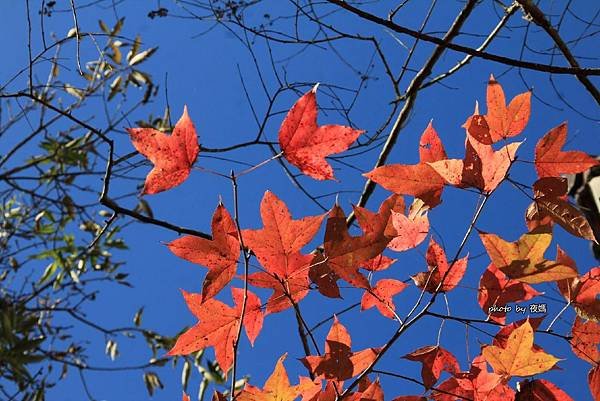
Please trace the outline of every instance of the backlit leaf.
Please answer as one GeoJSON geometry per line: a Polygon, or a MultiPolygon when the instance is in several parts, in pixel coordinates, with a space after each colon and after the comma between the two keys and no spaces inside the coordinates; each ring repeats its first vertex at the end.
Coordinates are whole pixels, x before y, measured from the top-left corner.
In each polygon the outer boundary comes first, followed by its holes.
{"type": "Polygon", "coordinates": [[[535,351],[533,348],[533,329],[528,320],[512,332],[506,342],[505,347],[491,345],[483,348],[482,353],[483,357],[490,363],[496,373],[505,376],[529,376],[545,372],[551,369],[559,360],[559,359],[542,351],[535,351]]]}
{"type": "Polygon", "coordinates": [[[585,171],[594,166],[599,165],[599,161],[585,153],[580,151],[561,151],[567,140],[567,125],[566,122],[552,129],[543,137],[537,143],[535,149],[535,167],[539,177],[558,177],[562,174],[575,174],[585,171]]]}
{"type": "Polygon", "coordinates": [[[317,108],[316,95],[317,85],[300,98],[289,111],[282,124],[279,131],[279,143],[285,157],[289,162],[297,167],[305,174],[319,180],[334,179],[333,170],[324,157],[345,151],[364,131],[354,129],[350,127],[339,125],[328,125],[318,126],[317,121],[317,108]]]}
{"type": "Polygon", "coordinates": [[[196,159],[199,152],[198,139],[194,125],[189,116],[185,106],[183,114],[176,124],[172,134],[168,135],[151,128],[131,128],[127,129],[130,135],[134,147],[155,165],[146,178],[143,194],[153,194],[167,190],[180,184],[186,180],[196,159]]]}

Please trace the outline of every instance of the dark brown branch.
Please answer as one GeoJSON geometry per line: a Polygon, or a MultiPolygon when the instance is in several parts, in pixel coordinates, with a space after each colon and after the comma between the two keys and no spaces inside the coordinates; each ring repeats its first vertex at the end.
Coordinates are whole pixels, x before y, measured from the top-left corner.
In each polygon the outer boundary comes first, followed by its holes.
{"type": "MultiPolygon", "coordinates": [[[[490,44],[500,31],[506,24],[510,18],[518,10],[518,5],[515,3],[510,6],[505,10],[505,14],[495,27],[489,34],[481,45],[476,50],[483,51],[490,44]]],[[[472,55],[466,55],[461,61],[447,71],[433,78],[429,81],[423,84],[420,89],[426,88],[452,75],[468,64],[476,56],[472,55]]]]}
{"type": "Polygon", "coordinates": [[[421,40],[432,43],[445,48],[503,64],[516,67],[555,74],[579,75],[588,76],[596,76],[600,75],[600,69],[596,68],[586,68],[564,67],[514,59],[499,55],[482,51],[465,46],[449,42],[444,39],[418,32],[377,16],[369,13],[353,6],[343,0],[327,0],[328,2],[336,5],[364,19],[385,27],[396,32],[408,35],[421,40]]]}
{"type": "MultiPolygon", "coordinates": [[[[530,0],[516,0],[523,10],[523,11],[534,23],[542,28],[552,39],[571,67],[580,69],[580,66],[578,62],[571,52],[568,46],[563,40],[557,30],[553,27],[540,9],[530,0]]],[[[576,72],[576,77],[584,86],[600,106],[600,93],[596,87],[584,73],[576,72]]]]}
{"type": "MultiPolygon", "coordinates": [[[[398,136],[403,126],[407,120],[414,106],[419,89],[426,79],[432,72],[434,66],[444,52],[447,46],[441,44],[436,47],[427,61],[410,83],[406,91],[406,100],[392,128],[376,162],[374,168],[384,165],[394,146],[398,136]]],[[[450,43],[460,32],[461,28],[475,6],[476,1],[469,1],[463,9],[458,15],[444,37],[443,43],[450,43]]],[[[356,206],[364,207],[375,189],[375,182],[369,179],[366,183],[361,196],[356,206]]],[[[355,215],[353,211],[347,218],[347,224],[351,225],[355,219],[355,215]]]]}

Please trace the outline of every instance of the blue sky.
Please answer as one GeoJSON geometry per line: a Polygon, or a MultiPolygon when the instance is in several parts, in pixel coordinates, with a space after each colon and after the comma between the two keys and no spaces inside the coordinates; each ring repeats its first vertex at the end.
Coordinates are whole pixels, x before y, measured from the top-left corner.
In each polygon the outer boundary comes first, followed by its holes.
{"type": "MultiPolygon", "coordinates": [[[[158,7],[156,2],[129,1],[117,6],[118,16],[126,16],[123,35],[132,37],[139,32],[145,47],[159,46],[158,52],[144,67],[161,87],[161,95],[129,121],[162,114],[166,105],[164,89],[168,75],[168,94],[174,121],[187,105],[203,146],[221,147],[253,139],[258,130],[242,84],[243,80],[256,113],[261,117],[268,105],[250,54],[232,34],[219,26],[201,35],[210,25],[191,19],[170,17],[151,20],[145,14],[158,7]]],[[[593,154],[600,153],[597,137],[598,107],[579,82],[570,77],[554,77],[561,95],[569,99],[572,109],[559,102],[545,74],[524,71],[529,87],[525,86],[515,69],[477,59],[446,82],[423,90],[388,162],[414,163],[418,157],[418,137],[432,118],[450,157],[462,158],[464,147],[464,131],[460,126],[472,111],[476,100],[484,105],[486,83],[490,74],[497,76],[509,98],[533,87],[532,116],[525,132],[514,140],[525,140],[518,153],[520,159],[531,162],[535,143],[546,131],[564,121],[569,121],[568,149],[581,149],[593,154]]],[[[133,289],[112,286],[104,289],[88,310],[88,317],[109,326],[129,325],[136,310],[144,305],[144,325],[171,335],[196,322],[185,306],[178,289],[199,292],[206,270],[173,256],[163,244],[177,237],[174,233],[155,227],[133,224],[123,232],[130,249],[122,254],[133,289]]],[[[305,91],[316,82],[363,89],[350,114],[352,123],[372,135],[387,114],[393,97],[378,60],[371,61],[372,49],[366,44],[348,40],[336,42],[336,53],[330,48],[274,45],[275,68],[292,82],[306,82],[305,91]]],[[[157,218],[209,232],[210,219],[220,197],[231,211],[233,195],[229,181],[196,170],[183,185],[165,193],[147,197],[157,218]]],[[[307,374],[297,359],[303,356],[292,310],[266,317],[264,329],[252,349],[245,339],[241,344],[239,372],[251,374],[253,384],[261,386],[281,354],[288,352],[287,367],[291,377],[307,374]]],[[[273,162],[239,180],[241,224],[245,228],[260,228],[259,203],[265,191],[270,189],[287,203],[295,217],[323,213],[295,188],[277,162],[273,162]]],[[[453,256],[474,210],[478,195],[448,187],[442,205],[429,214],[435,237],[453,256]]],[[[529,200],[506,182],[492,197],[476,227],[514,241],[526,230],[523,216],[529,200]]],[[[0,82],[27,64],[25,12],[23,1],[7,0],[1,6],[0,42],[4,51],[0,82]]],[[[540,334],[535,341],[557,357],[568,359],[558,364],[562,369],[541,376],[555,382],[576,400],[591,400],[584,377],[589,367],[573,356],[568,346],[540,334]]],[[[420,346],[435,344],[439,322],[427,317],[408,331],[383,361],[380,368],[418,377],[421,365],[399,359],[420,346]]],[[[148,399],[139,371],[115,374],[88,373],[89,388],[98,400],[148,399]]],[[[383,345],[396,326],[373,310],[362,312],[354,311],[339,318],[352,332],[354,349],[383,345]]],[[[448,294],[451,311],[458,316],[485,318],[476,301],[478,279],[490,260],[485,255],[472,259],[460,287],[448,294]]],[[[378,37],[396,72],[401,67],[414,40],[390,33],[338,13],[329,20],[348,30],[378,37]]],[[[316,182],[305,176],[299,180],[314,192],[339,194],[339,203],[348,214],[357,197],[365,182],[359,171],[332,162],[340,182],[316,182]]],[[[149,354],[143,344],[119,338],[120,357],[113,363],[104,354],[104,337],[96,332],[82,330],[80,336],[90,341],[90,353],[98,366],[125,366],[147,361],[149,354]]],[[[312,293],[300,304],[310,325],[359,300],[362,292],[347,287],[343,300],[326,300],[312,293]]],[[[555,228],[555,241],[546,254],[553,259],[556,242],[575,258],[582,273],[594,265],[587,243],[555,228]]],[[[426,240],[418,249],[394,255],[399,261],[380,277],[405,278],[425,269],[426,240]]],[[[456,353],[462,369],[467,370],[464,326],[447,321],[441,345],[456,353]]],[[[76,371],[49,393],[49,400],[73,401],[86,399],[76,371]]],[[[515,29],[497,40],[489,51],[517,58],[521,48],[509,36],[519,36],[524,25],[518,12],[511,25],[515,29]]],[[[160,401],[180,398],[180,365],[175,369],[157,369],[166,388],[152,398],[160,401]]],[[[465,32],[488,32],[498,21],[491,4],[482,4],[465,28],[465,32]]],[[[97,31],[98,17],[112,25],[115,21],[112,10],[93,7],[79,10],[79,23],[83,31],[97,31]]],[[[298,96],[289,91],[278,99],[273,110],[281,111],[266,126],[264,140],[275,141],[281,120],[298,96]]],[[[436,7],[427,31],[445,30],[461,5],[455,1],[436,7]]],[[[277,89],[264,41],[258,39],[253,46],[269,92],[277,89]]],[[[256,146],[220,156],[255,164],[272,156],[268,148],[256,146]]],[[[545,284],[535,287],[546,294],[538,299],[550,305],[546,325],[563,306],[554,285],[545,284]]],[[[398,18],[398,22],[417,29],[426,10],[421,2],[413,1],[398,18]]],[[[388,399],[403,394],[420,394],[419,386],[381,377],[388,399]]],[[[201,153],[196,165],[228,174],[230,169],[240,170],[245,167],[201,153]]],[[[72,25],[70,13],[64,12],[48,17],[46,31],[63,35],[72,25]]],[[[265,12],[275,15],[289,7],[288,2],[271,1],[248,14],[251,22],[260,20],[265,12]]],[[[467,336],[471,358],[478,353],[479,346],[492,340],[487,334],[471,330],[467,336]]],[[[371,169],[378,155],[376,150],[348,160],[363,173],[371,169]]],[[[531,163],[517,163],[511,173],[522,182],[531,184],[535,178],[531,163]]],[[[401,315],[407,312],[419,291],[411,287],[395,298],[401,315]]],[[[463,55],[446,51],[434,73],[440,73],[461,59],[463,55]]],[[[568,38],[575,38],[583,28],[573,19],[567,18],[562,33],[568,38]]],[[[115,133],[118,156],[134,150],[126,135],[115,133]]],[[[410,66],[419,68],[433,47],[424,45],[418,47],[410,66]]],[[[593,39],[574,47],[576,55],[597,55],[593,39]]],[[[338,112],[320,113],[320,123],[347,123],[338,112]]],[[[389,193],[379,187],[367,206],[374,211],[389,193]]],[[[472,235],[465,250],[472,256],[484,251],[476,235],[472,235]]],[[[132,191],[132,181],[117,181],[112,188],[114,196],[132,191]]],[[[554,327],[566,334],[574,315],[570,310],[554,327]]],[[[63,64],[74,66],[75,46],[65,46],[63,64]]],[[[319,92],[320,107],[331,107],[332,101],[325,86],[319,92]]],[[[579,2],[578,15],[592,15],[592,2],[579,2]]],[[[82,44],[82,61],[95,56],[91,43],[82,44]]],[[[466,35],[458,39],[461,44],[477,46],[481,38],[466,35]]],[[[102,114],[90,109],[82,117],[97,116],[91,121],[102,127],[102,114]]],[[[186,15],[185,10],[163,0],[172,15],[186,15]]],[[[193,371],[189,390],[196,393],[200,375],[193,371]]],[[[548,44],[542,34],[532,33],[540,49],[548,44]]],[[[350,91],[338,91],[346,106],[353,100],[350,91]]],[[[329,324],[314,333],[321,346],[329,324]]],[[[132,172],[141,180],[150,169],[146,166],[132,172]]],[[[382,3],[365,7],[385,16],[382,3]]],[[[550,62],[526,50],[526,59],[550,62]]],[[[76,72],[64,70],[64,77],[77,82],[76,72]]],[[[322,200],[327,207],[333,206],[335,195],[322,200]]],[[[27,81],[23,74],[14,85],[21,88],[27,81]]],[[[413,74],[408,73],[400,87],[406,88],[413,74]]],[[[228,289],[219,296],[231,304],[228,289]]],[[[265,301],[270,292],[256,291],[265,301]]],[[[444,312],[441,302],[433,310],[444,312]]],[[[135,198],[123,203],[133,207],[135,198]]],[[[40,33],[34,23],[33,37],[40,33]]],[[[48,73],[40,66],[40,77],[48,73]]],[[[313,245],[322,237],[324,226],[313,245]]],[[[483,327],[493,335],[493,328],[483,327]]]]}

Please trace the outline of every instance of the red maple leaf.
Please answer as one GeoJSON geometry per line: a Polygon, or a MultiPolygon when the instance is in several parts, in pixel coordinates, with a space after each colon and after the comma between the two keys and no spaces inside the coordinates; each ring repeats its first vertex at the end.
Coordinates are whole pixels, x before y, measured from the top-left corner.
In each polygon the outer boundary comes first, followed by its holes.
{"type": "Polygon", "coordinates": [[[515,398],[515,401],[574,401],[571,397],[561,389],[554,384],[543,379],[530,380],[532,381],[527,380],[518,383],[518,391],[515,398]]]}
{"type": "Polygon", "coordinates": [[[353,206],[353,210],[357,220],[363,232],[368,235],[380,235],[386,231],[386,229],[390,224],[390,220],[393,212],[397,212],[404,213],[405,205],[403,197],[397,194],[393,194],[384,200],[381,204],[377,212],[371,211],[363,207],[353,206]]]}
{"type": "Polygon", "coordinates": [[[329,214],[326,227],[324,247],[324,254],[328,268],[340,278],[343,279],[355,287],[364,288],[369,288],[370,286],[367,280],[359,271],[360,266],[367,261],[381,254],[389,242],[390,238],[385,236],[382,230],[367,232],[360,236],[350,236],[346,222],[346,217],[342,209],[336,204],[329,214]]]}
{"type": "Polygon", "coordinates": [[[381,166],[363,175],[388,190],[398,194],[412,195],[424,201],[431,209],[441,203],[441,195],[444,184],[444,180],[433,169],[429,164],[436,161],[446,159],[446,154],[442,144],[437,133],[430,122],[420,139],[420,162],[414,165],[394,164],[381,166]]]}
{"type": "MultiPolygon", "coordinates": [[[[584,318],[593,320],[597,322],[600,321],[600,267],[594,267],[584,274],[578,277],[557,281],[557,285],[561,293],[565,298],[575,309],[578,315],[584,318]]],[[[577,273],[577,268],[573,259],[568,256],[561,248],[557,246],[557,256],[556,261],[571,268],[577,273]]]]}
{"type": "MultiPolygon", "coordinates": [[[[591,269],[586,273],[577,277],[557,281],[557,285],[562,295],[575,309],[579,316],[596,321],[600,321],[600,266],[591,269]]],[[[558,246],[556,262],[567,266],[573,269],[577,275],[577,268],[574,261],[558,246]]]]}
{"type": "Polygon", "coordinates": [[[334,179],[333,170],[324,157],[345,151],[364,131],[354,129],[350,127],[339,125],[330,125],[318,126],[317,121],[317,111],[316,92],[318,84],[313,89],[302,96],[289,111],[282,124],[279,131],[279,143],[284,155],[289,162],[297,167],[305,174],[319,180],[334,179]]]}
{"type": "Polygon", "coordinates": [[[381,254],[363,263],[362,267],[366,270],[371,271],[380,271],[385,270],[397,261],[397,260],[381,254]]]}
{"type": "MultiPolygon", "coordinates": [[[[326,380],[326,384],[324,389],[322,389],[322,385],[320,383],[323,380],[319,379],[315,379],[315,381],[319,380],[318,390],[315,392],[310,392],[302,394],[302,401],[334,401],[339,393],[342,384],[343,383],[331,380],[326,380]]],[[[303,380],[301,376],[301,385],[303,380]]]]}
{"type": "Polygon", "coordinates": [[[395,318],[395,306],[393,302],[392,297],[405,289],[408,285],[400,281],[393,279],[380,279],[372,289],[365,292],[361,300],[361,310],[369,309],[375,306],[383,316],[393,319],[395,318]]]}
{"type": "Polygon", "coordinates": [[[384,393],[380,383],[378,379],[372,382],[371,383],[366,376],[359,384],[359,391],[352,394],[348,397],[348,401],[384,401],[384,393]]]}
{"type": "Polygon", "coordinates": [[[185,106],[183,113],[170,136],[152,128],[131,128],[127,129],[135,149],[149,159],[155,165],[146,178],[142,194],[155,194],[173,188],[186,180],[196,159],[199,152],[198,139],[194,125],[189,116],[185,106]]]}
{"type": "MultiPolygon", "coordinates": [[[[341,298],[340,290],[337,284],[339,277],[327,264],[327,260],[323,254],[318,251],[317,252],[311,262],[309,270],[309,277],[312,282],[316,284],[319,292],[326,297],[335,298],[341,298]]],[[[374,259],[365,262],[365,264],[370,262],[374,259]]]]}
{"type": "Polygon", "coordinates": [[[340,381],[349,379],[359,374],[367,368],[374,360],[380,351],[380,348],[370,348],[357,352],[351,352],[351,338],[345,327],[334,316],[334,322],[327,336],[325,344],[325,352],[323,356],[308,356],[301,359],[304,365],[314,374],[319,377],[321,376],[327,379],[336,380],[340,381]]]}
{"type": "Polygon", "coordinates": [[[443,277],[446,276],[443,283],[438,292],[447,292],[454,289],[463,276],[467,267],[468,255],[463,258],[459,259],[451,266],[448,262],[446,255],[444,251],[439,244],[438,245],[432,237],[426,253],[427,272],[421,272],[411,277],[417,286],[431,293],[435,292],[443,277]],[[450,269],[450,273],[446,274],[450,269]]]}
{"type": "Polygon", "coordinates": [[[236,225],[224,205],[219,205],[215,211],[211,222],[213,236],[212,240],[188,235],[177,239],[167,244],[171,252],[180,257],[193,263],[205,266],[209,269],[203,284],[202,293],[203,302],[213,297],[229,283],[235,274],[240,253],[240,247],[236,225]]]}
{"type": "Polygon", "coordinates": [[[598,160],[581,151],[562,151],[561,149],[565,144],[567,137],[567,123],[565,122],[552,129],[543,137],[537,143],[535,149],[535,168],[539,177],[558,177],[562,174],[575,174],[585,171],[594,166],[600,164],[598,160]]]}
{"type": "Polygon", "coordinates": [[[367,234],[380,235],[381,231],[386,236],[391,238],[387,248],[397,251],[402,251],[414,248],[422,242],[427,235],[429,228],[429,221],[427,217],[427,212],[429,208],[419,199],[415,199],[410,207],[407,215],[405,215],[405,205],[403,197],[397,194],[393,194],[382,202],[377,213],[375,213],[363,207],[354,206],[354,212],[361,229],[367,234]]]}
{"type": "Polygon", "coordinates": [[[469,372],[460,372],[443,382],[432,392],[431,397],[436,401],[455,401],[458,399],[469,399],[475,401],[502,401],[513,400],[515,393],[507,384],[507,379],[500,375],[488,371],[486,362],[481,355],[476,357],[473,361],[469,372]]]}
{"type": "Polygon", "coordinates": [[[397,251],[403,251],[415,248],[424,241],[429,231],[429,220],[427,214],[429,207],[421,200],[416,198],[409,208],[407,216],[402,212],[392,211],[389,223],[385,235],[393,237],[388,245],[388,248],[397,251]]]}
{"type": "Polygon", "coordinates": [[[466,129],[467,134],[479,142],[484,144],[491,145],[493,142],[490,132],[490,128],[488,124],[485,116],[479,113],[479,105],[476,101],[474,114],[468,117],[462,127],[466,129]]]}
{"type": "Polygon", "coordinates": [[[423,363],[421,374],[424,386],[428,389],[432,387],[438,380],[442,371],[448,372],[452,374],[457,374],[461,371],[459,365],[453,354],[439,346],[428,346],[420,348],[408,354],[403,356],[403,358],[413,361],[417,361],[423,363]]]}
{"type": "MultiPolygon", "coordinates": [[[[214,347],[216,360],[224,372],[228,371],[233,362],[233,344],[236,339],[242,314],[243,289],[232,288],[232,294],[235,305],[235,309],[213,298],[203,301],[201,295],[181,291],[189,309],[200,320],[197,324],[179,336],[174,346],[166,355],[187,355],[210,346],[214,347]]],[[[262,328],[263,316],[260,299],[249,290],[247,294],[246,310],[244,317],[244,328],[249,339],[252,344],[262,328]]]]}
{"type": "Polygon", "coordinates": [[[574,354],[581,359],[590,363],[593,365],[600,365],[600,353],[599,349],[600,339],[600,324],[593,321],[585,321],[578,316],[577,316],[572,326],[570,343],[574,354]]]}
{"type": "MultiPolygon", "coordinates": [[[[404,200],[402,196],[394,194],[384,200],[376,213],[363,207],[352,206],[358,223],[364,233],[363,237],[369,237],[375,239],[385,236],[391,237],[397,235],[391,224],[391,215],[397,211],[403,213],[405,208],[404,200]]],[[[324,255],[318,254],[313,261],[311,268],[310,275],[311,280],[317,285],[320,293],[328,297],[337,298],[341,297],[337,283],[340,277],[330,268],[324,255]]],[[[370,271],[380,271],[389,268],[396,260],[381,253],[360,263],[360,267],[370,271]]],[[[343,220],[339,220],[339,224],[343,224],[343,220]]]]}
{"type": "Polygon", "coordinates": [[[479,284],[478,302],[484,312],[494,321],[504,324],[506,313],[505,311],[495,311],[489,312],[491,306],[504,306],[514,302],[519,302],[531,299],[534,297],[542,294],[529,285],[514,279],[510,279],[493,264],[490,264],[481,277],[479,284]]]}

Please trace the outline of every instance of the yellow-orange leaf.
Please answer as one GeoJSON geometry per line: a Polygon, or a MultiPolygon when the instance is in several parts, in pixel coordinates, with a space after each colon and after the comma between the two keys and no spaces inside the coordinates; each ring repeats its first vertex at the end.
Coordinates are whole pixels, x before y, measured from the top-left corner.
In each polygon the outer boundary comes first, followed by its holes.
{"type": "Polygon", "coordinates": [[[559,359],[542,351],[535,351],[533,348],[533,329],[529,321],[527,321],[512,332],[507,341],[505,347],[493,346],[486,346],[482,351],[482,355],[490,364],[493,368],[495,373],[507,376],[529,376],[545,372],[551,369],[559,360],[559,359]]]}
{"type": "Polygon", "coordinates": [[[301,389],[300,386],[291,386],[287,373],[283,364],[286,354],[285,354],[280,357],[272,374],[266,381],[262,390],[251,385],[246,385],[236,398],[239,401],[292,401],[297,398],[300,394],[301,389]]]}
{"type": "Polygon", "coordinates": [[[489,127],[491,137],[493,142],[515,136],[521,133],[529,121],[531,104],[531,92],[524,92],[514,97],[507,106],[503,89],[492,74],[489,80],[486,99],[487,101],[487,114],[485,117],[489,127]]]}
{"type": "Polygon", "coordinates": [[[545,226],[537,229],[523,235],[516,242],[508,242],[496,235],[481,232],[480,237],[493,264],[510,278],[531,284],[559,280],[577,276],[577,271],[571,267],[555,261],[544,259],[544,253],[552,241],[552,234],[545,226]]]}

